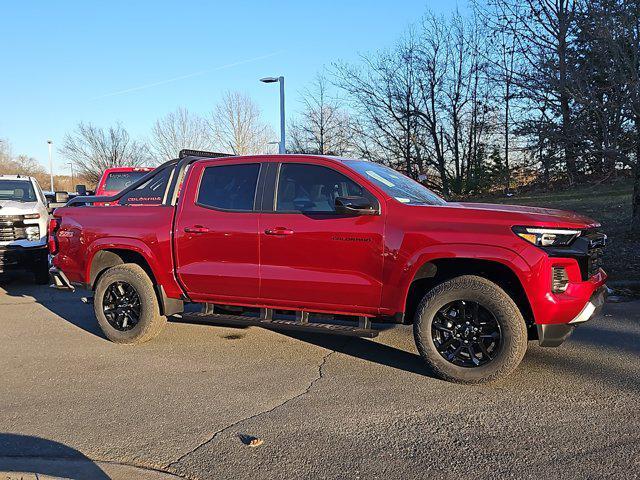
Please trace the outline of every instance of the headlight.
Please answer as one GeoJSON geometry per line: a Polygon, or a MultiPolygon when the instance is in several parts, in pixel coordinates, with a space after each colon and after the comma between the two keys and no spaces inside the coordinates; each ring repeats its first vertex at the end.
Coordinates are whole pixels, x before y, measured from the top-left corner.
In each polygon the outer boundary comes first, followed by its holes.
{"type": "Polygon", "coordinates": [[[560,247],[569,245],[581,234],[580,230],[546,228],[542,227],[523,227],[519,226],[513,228],[514,233],[528,242],[541,247],[560,247]]]}
{"type": "Polygon", "coordinates": [[[29,226],[25,228],[25,232],[27,237],[27,240],[32,241],[36,241],[40,239],[40,235],[39,226],[35,225],[36,226],[29,226]]]}

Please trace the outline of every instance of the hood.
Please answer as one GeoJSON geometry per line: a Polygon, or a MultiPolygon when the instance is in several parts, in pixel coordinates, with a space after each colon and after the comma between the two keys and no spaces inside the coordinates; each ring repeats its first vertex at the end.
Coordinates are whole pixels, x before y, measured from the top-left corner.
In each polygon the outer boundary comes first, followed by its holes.
{"type": "Polygon", "coordinates": [[[574,212],[555,209],[538,207],[514,205],[463,202],[461,203],[448,203],[447,206],[470,210],[489,211],[513,216],[514,224],[518,224],[526,226],[546,226],[562,228],[571,228],[584,229],[600,227],[600,223],[590,218],[574,212]]]}
{"type": "Polygon", "coordinates": [[[49,216],[47,211],[45,205],[39,202],[21,202],[13,200],[0,200],[0,217],[13,216],[19,216],[37,213],[40,215],[38,219],[27,219],[23,220],[25,226],[30,226],[35,225],[39,226],[40,232],[40,240],[30,240],[24,239],[0,242],[0,246],[19,246],[27,248],[45,246],[47,238],[47,224],[49,216]]]}
{"type": "Polygon", "coordinates": [[[20,215],[37,212],[38,210],[38,202],[21,202],[13,200],[0,200],[0,216],[5,215],[20,215]]]}

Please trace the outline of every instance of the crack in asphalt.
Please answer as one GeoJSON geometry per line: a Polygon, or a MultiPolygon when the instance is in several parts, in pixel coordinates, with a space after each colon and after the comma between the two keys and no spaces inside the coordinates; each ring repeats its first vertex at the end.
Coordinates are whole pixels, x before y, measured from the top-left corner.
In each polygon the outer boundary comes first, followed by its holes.
{"type": "Polygon", "coordinates": [[[295,395],[268,409],[243,418],[213,433],[209,438],[164,467],[165,468],[171,468],[181,463],[186,458],[217,439],[220,435],[246,421],[258,418],[263,415],[271,413],[292,401],[302,397],[308,394],[316,383],[324,377],[323,369],[330,356],[337,352],[332,350],[323,356],[318,368],[318,373],[309,383],[305,390],[295,395]]]}

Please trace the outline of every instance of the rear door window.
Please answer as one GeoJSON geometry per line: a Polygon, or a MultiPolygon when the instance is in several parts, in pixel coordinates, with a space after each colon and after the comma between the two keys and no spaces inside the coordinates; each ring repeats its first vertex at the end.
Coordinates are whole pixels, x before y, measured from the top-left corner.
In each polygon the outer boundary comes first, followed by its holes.
{"type": "Polygon", "coordinates": [[[260,164],[256,163],[253,164],[243,164],[225,165],[206,167],[202,175],[196,203],[201,206],[215,209],[235,211],[252,211],[254,207],[260,164]]]}

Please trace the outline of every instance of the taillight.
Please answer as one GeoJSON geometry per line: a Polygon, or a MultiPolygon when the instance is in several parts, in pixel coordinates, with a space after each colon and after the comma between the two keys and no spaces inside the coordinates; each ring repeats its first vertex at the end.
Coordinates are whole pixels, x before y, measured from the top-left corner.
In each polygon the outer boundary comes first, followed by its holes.
{"type": "Polygon", "coordinates": [[[58,249],[58,244],[55,235],[57,231],[60,226],[60,218],[53,217],[49,220],[48,227],[48,244],[49,252],[53,255],[57,253],[58,249]]]}

